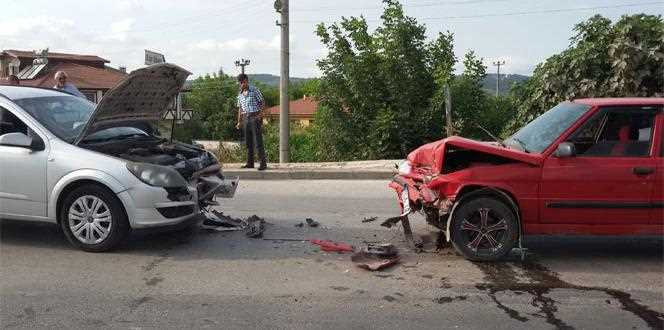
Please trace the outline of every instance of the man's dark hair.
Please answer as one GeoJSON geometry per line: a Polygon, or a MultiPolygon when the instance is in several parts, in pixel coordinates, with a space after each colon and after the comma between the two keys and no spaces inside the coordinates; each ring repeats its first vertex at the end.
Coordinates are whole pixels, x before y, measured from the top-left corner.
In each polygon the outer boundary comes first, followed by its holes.
{"type": "Polygon", "coordinates": [[[242,73],[237,76],[237,80],[240,82],[242,82],[248,80],[248,76],[246,74],[242,73]]]}

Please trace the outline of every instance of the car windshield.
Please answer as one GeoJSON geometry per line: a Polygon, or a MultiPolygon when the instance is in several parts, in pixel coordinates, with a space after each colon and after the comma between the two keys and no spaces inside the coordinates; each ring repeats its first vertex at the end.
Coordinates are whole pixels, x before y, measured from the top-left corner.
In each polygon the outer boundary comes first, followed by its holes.
{"type": "Polygon", "coordinates": [[[83,129],[95,108],[95,104],[84,99],[78,97],[66,95],[59,96],[39,97],[18,99],[14,101],[51,132],[59,138],[70,143],[76,139],[83,129]]]}
{"type": "Polygon", "coordinates": [[[516,133],[506,140],[506,144],[510,146],[514,146],[527,152],[540,153],[546,149],[558,137],[584,114],[585,114],[591,106],[570,102],[565,102],[556,106],[540,116],[522,128],[516,133]]]}

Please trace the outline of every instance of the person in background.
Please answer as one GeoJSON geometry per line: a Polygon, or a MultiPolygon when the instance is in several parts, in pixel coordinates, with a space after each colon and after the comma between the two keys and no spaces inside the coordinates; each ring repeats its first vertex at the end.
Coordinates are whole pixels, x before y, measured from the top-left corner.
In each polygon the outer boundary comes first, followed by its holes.
{"type": "Polygon", "coordinates": [[[55,75],[56,84],[53,89],[61,90],[68,93],[86,99],[85,95],[78,90],[74,85],[68,82],[68,75],[63,71],[58,71],[55,75]]]}
{"type": "Polygon", "coordinates": [[[267,169],[266,153],[265,152],[262,133],[262,123],[263,111],[265,107],[265,102],[262,93],[255,87],[250,85],[247,74],[241,74],[237,76],[240,84],[240,91],[237,97],[238,117],[236,128],[238,128],[242,125],[245,137],[248,156],[246,165],[242,168],[254,168],[254,138],[260,161],[260,165],[258,169],[260,171],[267,169]]]}
{"type": "Polygon", "coordinates": [[[6,79],[7,81],[7,85],[17,86],[20,85],[20,81],[18,77],[17,76],[12,74],[13,75],[9,75],[6,79]]]}

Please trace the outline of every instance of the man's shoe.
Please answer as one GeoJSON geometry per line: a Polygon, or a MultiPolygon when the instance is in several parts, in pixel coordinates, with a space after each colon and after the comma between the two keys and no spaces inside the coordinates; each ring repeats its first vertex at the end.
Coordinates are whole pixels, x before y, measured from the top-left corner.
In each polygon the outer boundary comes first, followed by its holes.
{"type": "Polygon", "coordinates": [[[267,169],[267,165],[265,164],[261,164],[258,168],[259,171],[262,171],[267,169]]]}
{"type": "Polygon", "coordinates": [[[252,164],[246,164],[242,166],[240,167],[242,168],[254,168],[254,165],[252,164]]]}

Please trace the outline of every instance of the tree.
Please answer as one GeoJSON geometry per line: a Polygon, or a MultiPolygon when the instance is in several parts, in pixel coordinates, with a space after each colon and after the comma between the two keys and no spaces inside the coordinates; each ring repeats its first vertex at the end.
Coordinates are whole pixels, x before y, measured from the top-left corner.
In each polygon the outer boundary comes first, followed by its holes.
{"type": "Polygon", "coordinates": [[[235,140],[239,138],[239,131],[235,128],[237,112],[236,108],[237,84],[235,79],[224,74],[220,75],[213,74],[197,78],[193,83],[191,92],[187,101],[193,107],[196,124],[200,126],[200,130],[195,131],[193,138],[201,137],[214,140],[227,139],[235,140]]]}
{"type": "Polygon", "coordinates": [[[328,55],[317,62],[323,74],[319,88],[320,107],[315,122],[316,137],[320,146],[326,155],[340,159],[398,158],[422,144],[441,138],[442,117],[440,106],[431,101],[449,79],[456,60],[452,51],[452,34],[441,34],[435,41],[427,42],[425,34],[426,29],[413,18],[406,16],[401,5],[396,0],[384,0],[385,9],[381,17],[383,23],[373,32],[369,32],[366,19],[362,17],[342,18],[341,22],[327,26],[320,24],[317,29],[318,36],[328,50],[328,55]]]}
{"type": "Polygon", "coordinates": [[[664,23],[661,16],[638,14],[623,17],[614,24],[608,19],[598,15],[576,25],[569,48],[558,54],[551,56],[543,63],[537,66],[531,79],[513,89],[511,94],[518,109],[516,118],[508,125],[506,133],[512,132],[559,102],[576,98],[591,97],[659,96],[664,95],[664,23]]]}

